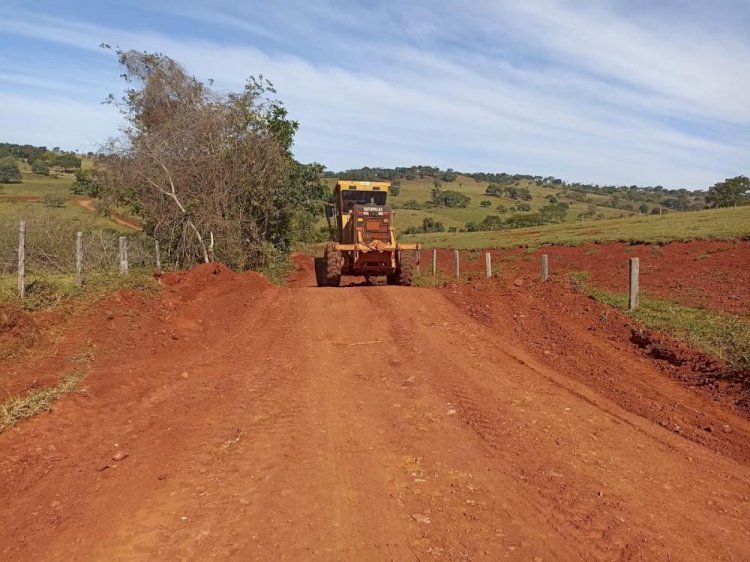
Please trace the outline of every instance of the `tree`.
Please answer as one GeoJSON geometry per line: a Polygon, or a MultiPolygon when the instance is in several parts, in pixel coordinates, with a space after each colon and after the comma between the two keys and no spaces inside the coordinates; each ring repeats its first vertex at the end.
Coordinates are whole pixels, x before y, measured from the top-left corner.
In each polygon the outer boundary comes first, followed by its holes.
{"type": "Polygon", "coordinates": [[[518,211],[526,212],[531,211],[531,205],[527,203],[518,203],[516,207],[518,211]]]}
{"type": "Polygon", "coordinates": [[[49,175],[50,169],[46,162],[42,159],[36,159],[31,164],[31,170],[34,174],[43,175],[49,175]]]}
{"type": "Polygon", "coordinates": [[[495,183],[491,183],[486,187],[485,195],[498,197],[502,196],[503,192],[503,188],[499,185],[495,183]]]}
{"type": "Polygon", "coordinates": [[[394,181],[391,185],[391,186],[389,190],[390,195],[394,196],[399,196],[400,192],[400,182],[394,181]]]}
{"type": "Polygon", "coordinates": [[[567,208],[559,204],[554,205],[548,204],[540,209],[540,214],[542,218],[545,222],[562,222],[565,220],[568,211],[567,208]]]}
{"type": "Polygon", "coordinates": [[[53,166],[61,168],[67,172],[71,172],[76,169],[81,169],[82,160],[78,157],[73,154],[61,154],[54,157],[52,161],[53,166]]]}
{"type": "Polygon", "coordinates": [[[491,202],[488,200],[483,200],[480,202],[480,206],[483,207],[489,207],[491,206],[491,202]]]}
{"type": "Polygon", "coordinates": [[[743,176],[738,176],[733,178],[729,178],[710,187],[705,198],[707,205],[714,208],[722,207],[726,207],[750,204],[750,197],[748,193],[750,190],[750,178],[743,176]]]}
{"type": "Polygon", "coordinates": [[[91,169],[89,170],[76,170],[75,175],[75,180],[71,187],[71,191],[77,195],[85,195],[92,198],[99,198],[102,194],[101,177],[97,177],[99,174],[97,169],[91,169]]]}
{"type": "Polygon", "coordinates": [[[457,191],[451,190],[447,190],[443,191],[438,189],[433,189],[432,196],[432,201],[434,205],[455,208],[466,208],[472,199],[470,197],[457,191]]]}
{"type": "Polygon", "coordinates": [[[639,206],[639,212],[642,214],[647,214],[649,211],[649,207],[647,204],[643,203],[639,206]]]}
{"type": "Polygon", "coordinates": [[[77,176],[75,189],[98,191],[104,202],[126,205],[143,218],[145,232],[159,239],[169,259],[178,267],[209,259],[208,239],[215,240],[215,257],[235,268],[258,268],[286,255],[297,241],[315,234],[314,224],[330,191],[323,177],[323,165],[297,163],[290,154],[298,123],[290,120],[283,105],[271,96],[276,92],[268,81],[251,77],[240,92],[221,92],[189,75],[181,65],[165,55],[130,51],[116,51],[127,86],[122,98],[109,97],[109,101],[120,108],[127,122],[122,138],[110,141],[91,176],[77,176]]]}
{"type": "Polygon", "coordinates": [[[16,160],[12,157],[0,158],[0,183],[22,183],[22,177],[16,160]]]}

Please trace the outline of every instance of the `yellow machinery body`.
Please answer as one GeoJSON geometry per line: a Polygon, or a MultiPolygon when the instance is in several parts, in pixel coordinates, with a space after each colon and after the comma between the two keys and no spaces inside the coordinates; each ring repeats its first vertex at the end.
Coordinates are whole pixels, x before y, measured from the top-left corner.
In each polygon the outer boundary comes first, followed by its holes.
{"type": "Polygon", "coordinates": [[[408,276],[410,285],[412,272],[401,272],[415,267],[414,252],[420,249],[419,244],[403,244],[398,242],[393,220],[393,211],[387,204],[387,197],[391,183],[380,181],[359,181],[339,180],[335,186],[332,200],[326,210],[332,240],[327,247],[328,277],[327,285],[336,284],[337,275],[335,261],[340,260],[340,275],[353,275],[369,277],[385,276],[394,284],[406,284],[404,278],[408,276]]]}

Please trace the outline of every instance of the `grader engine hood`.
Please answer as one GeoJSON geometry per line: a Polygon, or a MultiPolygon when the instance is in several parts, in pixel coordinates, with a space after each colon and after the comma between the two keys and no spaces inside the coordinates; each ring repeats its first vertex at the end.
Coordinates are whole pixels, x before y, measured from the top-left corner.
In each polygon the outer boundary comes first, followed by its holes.
{"type": "Polygon", "coordinates": [[[369,244],[376,242],[386,245],[391,244],[391,226],[392,212],[389,206],[371,205],[356,205],[352,211],[353,217],[352,223],[357,233],[356,240],[369,244]]]}

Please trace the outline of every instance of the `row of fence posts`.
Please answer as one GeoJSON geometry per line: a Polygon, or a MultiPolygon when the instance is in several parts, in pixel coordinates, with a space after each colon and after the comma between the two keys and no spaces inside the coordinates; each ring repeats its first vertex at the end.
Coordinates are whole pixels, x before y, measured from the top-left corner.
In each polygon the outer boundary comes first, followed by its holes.
{"type": "MultiPolygon", "coordinates": [[[[26,289],[26,222],[21,220],[19,228],[18,265],[18,294],[22,299],[25,295],[26,289]]],[[[83,232],[76,232],[75,247],[75,284],[80,289],[83,285],[84,248],[83,246],[83,232]]],[[[128,257],[128,240],[126,236],[119,236],[119,252],[118,256],[119,266],[119,273],[124,276],[128,275],[129,264],[128,257]]],[[[159,242],[155,240],[155,245],[156,265],[157,271],[161,272],[161,263],[159,242]]]]}
{"type": "MultiPolygon", "coordinates": [[[[629,259],[629,280],[628,309],[633,310],[637,309],[639,305],[639,257],[629,259]]],[[[541,255],[541,279],[545,282],[549,280],[549,258],[547,254],[541,255]]],[[[492,277],[492,270],[491,253],[485,252],[485,273],[487,278],[492,277]]],[[[455,268],[454,270],[455,278],[460,278],[460,252],[454,249],[454,256],[455,268]]],[[[432,275],[437,276],[437,249],[432,249],[432,275]]]]}
{"type": "MultiPolygon", "coordinates": [[[[630,258],[628,308],[633,311],[639,307],[639,258],[630,258]]],[[[22,299],[25,294],[25,244],[26,226],[25,222],[21,220],[19,230],[18,269],[18,294],[22,299]]],[[[83,283],[83,234],[79,230],[76,234],[75,250],[76,262],[76,271],[75,282],[77,287],[81,288],[83,283]]],[[[119,273],[124,276],[128,274],[128,244],[126,236],[119,236],[119,273]]],[[[541,255],[541,279],[546,282],[549,278],[549,260],[548,255],[541,255]]],[[[492,276],[491,253],[485,252],[485,270],[487,279],[492,276]]],[[[455,270],[455,277],[460,279],[460,254],[459,250],[454,250],[455,270]]],[[[155,251],[157,271],[161,271],[160,249],[159,242],[155,240],[155,251]]],[[[432,250],[432,275],[437,276],[437,249],[432,250]]],[[[419,271],[420,257],[421,252],[417,250],[417,271],[419,271]]],[[[213,233],[211,233],[211,239],[210,250],[213,255],[213,233]]]]}

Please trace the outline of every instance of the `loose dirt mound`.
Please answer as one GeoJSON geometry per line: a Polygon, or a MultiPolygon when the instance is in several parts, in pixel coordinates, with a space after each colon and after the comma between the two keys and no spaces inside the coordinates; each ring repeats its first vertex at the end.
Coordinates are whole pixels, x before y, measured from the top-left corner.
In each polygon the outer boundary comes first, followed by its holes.
{"type": "Polygon", "coordinates": [[[24,348],[30,347],[38,338],[38,329],[31,315],[21,309],[17,306],[12,304],[4,304],[0,306],[0,359],[7,357],[13,354],[19,347],[24,348]]]}
{"type": "Polygon", "coordinates": [[[187,301],[199,298],[214,297],[238,291],[261,291],[271,287],[267,280],[260,274],[250,271],[239,273],[234,272],[222,264],[218,263],[202,264],[184,272],[168,273],[163,276],[163,283],[179,295],[182,299],[187,301]]]}

